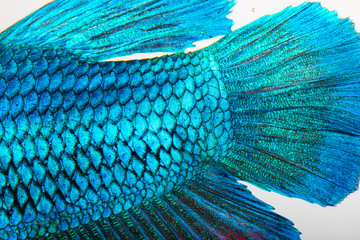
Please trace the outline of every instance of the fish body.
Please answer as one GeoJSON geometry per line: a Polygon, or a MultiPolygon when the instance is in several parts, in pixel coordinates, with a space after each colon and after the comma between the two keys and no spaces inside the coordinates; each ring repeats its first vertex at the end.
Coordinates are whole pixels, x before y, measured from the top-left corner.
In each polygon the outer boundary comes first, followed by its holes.
{"type": "Polygon", "coordinates": [[[237,180],[246,180],[266,189],[326,206],[336,204],[357,187],[360,170],[360,130],[356,123],[359,116],[359,87],[360,40],[349,22],[341,20],[316,4],[307,3],[295,8],[289,8],[273,16],[267,16],[226,36],[210,47],[186,54],[181,51],[194,40],[228,32],[229,22],[221,19],[232,5],[232,1],[213,1],[214,5],[196,0],[176,4],[171,1],[136,1],[125,3],[103,1],[55,2],[46,6],[0,34],[0,239],[50,238],[60,239],[299,239],[299,232],[294,229],[291,222],[272,212],[271,207],[255,198],[237,180]],[[176,50],[175,54],[149,59],[126,61],[101,61],[116,56],[146,50],[176,50]],[[208,13],[216,10],[219,16],[209,18],[208,13]],[[194,13],[200,15],[194,23],[194,13]],[[310,19],[311,25],[302,24],[310,19]]]}
{"type": "MultiPolygon", "coordinates": [[[[206,51],[197,53],[168,55],[148,60],[91,63],[61,49],[27,49],[3,47],[1,59],[2,69],[20,68],[15,72],[6,71],[2,80],[1,117],[2,137],[2,171],[13,175],[8,175],[10,184],[1,190],[9,196],[2,211],[9,220],[9,225],[14,225],[20,221],[33,228],[47,229],[55,219],[64,231],[68,226],[73,227],[126,210],[154,196],[158,196],[193,177],[210,156],[215,162],[229,150],[231,128],[229,104],[218,71],[218,65],[206,51]],[[26,210],[7,217],[4,211],[17,209],[26,210]],[[41,223],[36,218],[39,213],[45,218],[41,223]]],[[[21,226],[16,230],[21,232],[21,226]]]]}

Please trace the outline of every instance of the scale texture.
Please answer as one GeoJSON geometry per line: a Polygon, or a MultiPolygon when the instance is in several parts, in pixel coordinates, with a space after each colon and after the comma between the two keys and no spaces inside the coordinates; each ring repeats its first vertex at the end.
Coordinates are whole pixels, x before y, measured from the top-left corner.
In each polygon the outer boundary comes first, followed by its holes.
{"type": "Polygon", "coordinates": [[[2,211],[4,222],[8,221],[10,225],[24,224],[32,226],[37,225],[42,232],[49,227],[53,219],[57,219],[60,230],[65,230],[69,227],[76,227],[81,223],[118,213],[140,203],[144,200],[167,192],[193,176],[196,168],[210,157],[215,160],[227,153],[231,130],[229,103],[225,98],[224,85],[209,66],[215,64],[206,52],[195,54],[182,54],[142,61],[90,63],[74,59],[62,49],[29,49],[25,51],[18,49],[2,49],[1,61],[4,69],[12,68],[16,61],[16,56],[21,56],[22,68],[13,75],[6,71],[2,82],[3,91],[1,99],[1,156],[2,178],[9,179],[9,186],[3,186],[4,203],[11,216],[2,211]]]}
{"type": "Polygon", "coordinates": [[[274,213],[272,207],[255,198],[238,180],[248,181],[265,189],[325,206],[337,204],[357,188],[360,171],[360,129],[358,123],[360,115],[360,39],[349,20],[342,20],[316,3],[306,3],[260,19],[240,29],[230,32],[231,21],[225,18],[234,1],[207,1],[195,0],[179,3],[172,1],[96,1],[56,1],[42,8],[0,34],[0,239],[299,239],[299,233],[290,221],[274,213]],[[132,52],[176,51],[176,53],[158,58],[117,62],[104,60],[132,52]],[[227,35],[208,48],[185,54],[181,52],[194,41],[222,34],[227,35]]]}

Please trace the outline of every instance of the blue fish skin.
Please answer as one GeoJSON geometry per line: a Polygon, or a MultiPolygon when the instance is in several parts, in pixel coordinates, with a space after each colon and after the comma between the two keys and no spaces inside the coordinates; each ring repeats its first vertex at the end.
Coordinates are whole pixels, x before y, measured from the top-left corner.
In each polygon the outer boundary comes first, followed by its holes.
{"type": "Polygon", "coordinates": [[[121,212],[172,189],[197,174],[204,162],[215,161],[227,154],[231,132],[229,104],[217,64],[207,51],[185,54],[176,54],[159,58],[121,62],[109,62],[91,63],[72,54],[63,49],[41,49],[12,46],[1,46],[0,65],[2,69],[0,101],[2,108],[0,112],[1,166],[2,177],[10,180],[0,188],[3,193],[8,193],[1,210],[2,234],[13,233],[22,238],[28,234],[32,237],[39,233],[50,232],[71,228],[121,212]]]}
{"type": "Polygon", "coordinates": [[[207,15],[211,10],[223,17],[234,1],[220,0],[211,6],[210,1],[194,0],[177,4],[164,0],[119,2],[110,0],[93,1],[56,1],[46,6],[0,34],[0,239],[210,239],[299,239],[299,233],[290,221],[274,213],[271,207],[252,196],[238,180],[248,181],[265,189],[325,206],[337,204],[357,188],[360,174],[360,129],[357,123],[360,116],[359,86],[360,72],[360,39],[349,20],[342,20],[316,3],[306,3],[260,19],[229,34],[211,46],[193,53],[179,53],[151,59],[114,62],[100,61],[120,54],[157,49],[182,51],[192,40],[198,39],[197,32],[202,36],[211,36],[229,26],[229,21],[207,15]],[[194,26],[194,11],[202,15],[194,26]],[[122,26],[117,17],[126,21],[122,26]],[[101,16],[101,24],[94,21],[101,16]]]}

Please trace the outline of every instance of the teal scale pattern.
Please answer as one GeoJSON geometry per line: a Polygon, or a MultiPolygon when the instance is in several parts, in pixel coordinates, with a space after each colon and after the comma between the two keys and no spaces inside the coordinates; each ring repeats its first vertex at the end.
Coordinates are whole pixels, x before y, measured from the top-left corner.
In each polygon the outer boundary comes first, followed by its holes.
{"type": "Polygon", "coordinates": [[[70,229],[89,222],[121,213],[155,196],[161,196],[200,173],[202,165],[210,161],[216,161],[228,154],[232,137],[229,105],[224,85],[220,77],[219,66],[207,51],[185,54],[175,54],[152,59],[116,62],[93,62],[89,59],[83,59],[62,49],[31,48],[26,50],[17,46],[0,46],[0,152],[0,238],[16,238],[23,239],[70,229]]]}

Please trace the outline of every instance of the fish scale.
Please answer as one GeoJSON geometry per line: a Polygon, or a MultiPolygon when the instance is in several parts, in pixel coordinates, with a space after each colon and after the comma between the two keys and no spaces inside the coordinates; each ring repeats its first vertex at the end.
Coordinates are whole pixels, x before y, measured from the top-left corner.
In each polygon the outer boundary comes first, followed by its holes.
{"type": "Polygon", "coordinates": [[[339,18],[316,3],[305,3],[297,7],[290,7],[276,14],[264,17],[230,33],[231,22],[224,17],[235,3],[230,0],[191,0],[185,1],[151,0],[121,1],[109,0],[87,1],[65,1],[55,0],[17,23],[0,34],[0,239],[248,239],[299,239],[300,232],[295,229],[292,222],[274,213],[272,207],[255,198],[239,180],[248,181],[264,189],[325,206],[337,204],[357,188],[360,174],[359,108],[360,40],[349,20],[339,18]],[[115,62],[110,59],[128,54],[159,51],[177,53],[158,58],[115,62]],[[224,34],[222,38],[210,46],[192,53],[182,53],[193,41],[224,34]]]}
{"type": "Polygon", "coordinates": [[[217,131],[216,138],[213,132],[220,124],[229,131],[230,127],[222,114],[229,110],[224,89],[220,88],[218,68],[212,65],[211,56],[205,51],[187,54],[176,54],[148,60],[91,63],[73,58],[69,61],[61,61],[59,56],[69,55],[64,49],[30,49],[26,52],[15,48],[1,51],[1,68],[11,68],[15,60],[27,66],[23,70],[2,75],[4,91],[0,94],[0,102],[8,107],[0,111],[0,119],[5,131],[1,136],[1,174],[8,175],[9,183],[2,187],[2,191],[7,193],[0,215],[4,223],[2,237],[11,232],[21,237],[27,234],[23,227],[31,229],[30,236],[49,228],[49,232],[71,228],[130,208],[155,195],[159,196],[197,174],[195,169],[210,157],[215,161],[226,154],[225,146],[231,138],[231,134],[217,131]],[[208,76],[200,80],[200,76],[192,70],[198,67],[208,76]]]}

